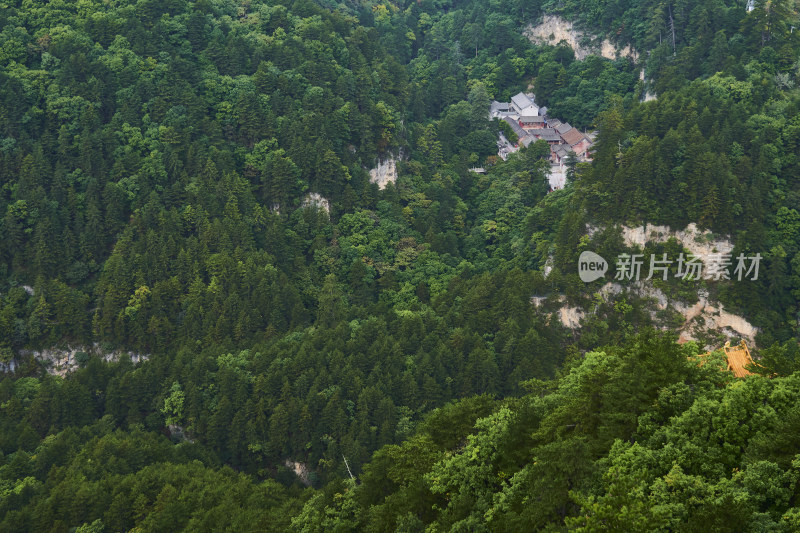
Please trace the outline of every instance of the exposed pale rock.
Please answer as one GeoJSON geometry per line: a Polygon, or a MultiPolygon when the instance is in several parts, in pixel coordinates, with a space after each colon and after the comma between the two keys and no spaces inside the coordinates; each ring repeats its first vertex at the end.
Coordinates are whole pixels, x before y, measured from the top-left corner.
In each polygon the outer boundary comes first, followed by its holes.
{"type": "Polygon", "coordinates": [[[284,465],[291,470],[300,480],[304,485],[309,486],[311,485],[310,476],[310,472],[306,464],[301,462],[293,461],[286,459],[284,465]]]}
{"type": "MultiPolygon", "coordinates": [[[[647,242],[663,243],[674,237],[687,249],[696,256],[704,256],[714,253],[727,254],[731,252],[734,246],[730,240],[722,237],[714,236],[710,230],[698,230],[696,223],[691,223],[683,230],[675,231],[667,226],[663,226],[647,224],[635,227],[621,226],[622,234],[626,246],[635,246],[644,247],[647,242]]],[[[587,233],[590,237],[602,229],[590,226],[587,233]]]]}
{"type": "Polygon", "coordinates": [[[563,307],[559,309],[559,319],[564,326],[571,329],[575,329],[580,326],[580,322],[585,316],[584,311],[577,307],[563,307]]]}
{"type": "Polygon", "coordinates": [[[370,170],[370,182],[378,184],[379,189],[384,190],[388,183],[395,183],[397,179],[397,161],[394,156],[390,156],[387,160],[379,160],[377,167],[370,170]]]}
{"type": "Polygon", "coordinates": [[[619,57],[627,57],[638,61],[638,52],[629,46],[619,49],[607,38],[602,40],[599,45],[587,46],[583,43],[587,34],[575,28],[572,23],[558,16],[552,15],[544,15],[541,23],[535,26],[529,25],[523,34],[534,43],[556,45],[563,40],[575,51],[575,55],[578,60],[583,60],[589,55],[598,55],[608,59],[615,59],[619,57]]]}
{"type": "Polygon", "coordinates": [[[303,207],[315,207],[323,210],[327,213],[330,213],[330,204],[329,200],[325,198],[318,193],[313,192],[308,194],[302,203],[303,207]]]}
{"type": "Polygon", "coordinates": [[[132,363],[137,364],[149,359],[148,355],[130,351],[117,350],[106,352],[101,349],[98,343],[94,343],[92,347],[80,346],[61,348],[51,348],[38,351],[20,350],[20,355],[31,355],[38,361],[44,364],[48,373],[63,377],[67,374],[78,369],[80,365],[76,358],[78,353],[85,352],[91,357],[99,357],[106,362],[118,362],[124,353],[128,355],[132,363]]]}

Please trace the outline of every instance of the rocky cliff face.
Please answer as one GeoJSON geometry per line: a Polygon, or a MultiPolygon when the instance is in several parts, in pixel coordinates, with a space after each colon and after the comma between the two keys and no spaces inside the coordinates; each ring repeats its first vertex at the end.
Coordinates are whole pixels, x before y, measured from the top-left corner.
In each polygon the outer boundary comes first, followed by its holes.
{"type": "Polygon", "coordinates": [[[574,28],[573,24],[558,16],[550,15],[545,15],[539,25],[529,25],[523,34],[536,44],[543,44],[556,45],[563,40],[575,51],[575,55],[578,60],[583,60],[589,55],[598,55],[608,59],[615,59],[619,57],[627,57],[638,61],[638,52],[629,46],[619,49],[608,39],[601,40],[574,28]]]}
{"type": "Polygon", "coordinates": [[[303,207],[312,207],[324,210],[326,213],[330,213],[330,201],[318,193],[312,192],[307,195],[303,202],[303,207]]]}
{"type": "Polygon", "coordinates": [[[395,183],[397,179],[397,163],[399,159],[392,155],[387,160],[379,160],[377,166],[369,171],[370,177],[370,182],[378,184],[379,189],[384,190],[388,183],[395,183]]]}
{"type": "MultiPolygon", "coordinates": [[[[643,247],[647,242],[662,243],[666,242],[673,237],[694,255],[699,256],[704,256],[714,253],[727,254],[733,250],[733,244],[729,239],[714,235],[710,230],[700,230],[696,224],[692,223],[682,230],[673,230],[667,226],[647,224],[635,227],[621,226],[622,235],[626,245],[643,247]]],[[[590,227],[588,232],[591,237],[599,228],[590,227]]]]}
{"type": "Polygon", "coordinates": [[[311,473],[307,465],[307,464],[301,462],[293,461],[289,459],[285,459],[284,466],[292,471],[297,477],[303,485],[307,486],[311,486],[310,473],[311,473]]]}
{"type": "MultiPolygon", "coordinates": [[[[705,347],[714,350],[726,339],[745,339],[751,347],[759,330],[743,317],[726,311],[722,304],[711,300],[707,292],[699,291],[696,303],[686,303],[673,298],[647,281],[643,280],[625,285],[610,280],[597,293],[604,301],[623,295],[647,299],[652,302],[651,311],[654,323],[678,333],[680,342],[712,339],[716,342],[705,347]],[[682,319],[682,324],[668,323],[664,316],[682,319]]],[[[673,230],[669,227],[646,224],[638,227],[620,226],[625,245],[631,247],[638,246],[643,248],[647,242],[662,243],[674,238],[693,255],[705,257],[714,254],[730,254],[734,246],[729,239],[698,228],[695,224],[689,224],[684,230],[673,230]]],[[[555,316],[563,326],[572,329],[580,328],[584,319],[591,310],[567,306],[562,296],[555,316]]],[[[532,305],[539,306],[545,303],[544,298],[534,297],[532,305]]],[[[590,237],[602,229],[590,226],[587,233],[590,237]]]]}
{"type": "MultiPolygon", "coordinates": [[[[76,370],[91,357],[98,357],[107,362],[118,362],[124,353],[128,355],[133,363],[137,364],[149,359],[148,355],[135,352],[118,350],[110,351],[104,351],[97,342],[90,346],[79,346],[59,348],[52,348],[41,350],[21,350],[19,355],[23,357],[32,356],[44,366],[48,373],[62,377],[76,370]]],[[[7,365],[0,364],[0,372],[13,372],[15,368],[15,361],[13,360],[7,365]]]]}

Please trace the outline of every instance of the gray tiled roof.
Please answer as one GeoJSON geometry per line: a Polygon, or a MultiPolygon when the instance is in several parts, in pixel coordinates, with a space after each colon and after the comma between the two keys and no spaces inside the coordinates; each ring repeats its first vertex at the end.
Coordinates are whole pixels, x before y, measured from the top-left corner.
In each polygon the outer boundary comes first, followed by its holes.
{"type": "Polygon", "coordinates": [[[560,157],[565,157],[571,149],[565,145],[559,145],[556,147],[554,147],[553,152],[560,157]]]}
{"type": "Polygon", "coordinates": [[[534,103],[527,95],[521,92],[516,95],[512,97],[512,102],[520,109],[524,109],[534,103]]]}
{"type": "Polygon", "coordinates": [[[503,120],[510,125],[515,134],[519,137],[524,137],[527,133],[519,124],[517,121],[509,117],[504,117],[503,120]]]}
{"type": "Polygon", "coordinates": [[[510,108],[510,104],[506,102],[502,102],[494,101],[491,104],[491,111],[494,112],[506,111],[510,108]]]}
{"type": "Polygon", "coordinates": [[[544,128],[537,130],[535,130],[533,134],[540,138],[545,140],[549,142],[556,141],[561,141],[560,135],[552,128],[544,128]]]}
{"type": "Polygon", "coordinates": [[[556,127],[556,131],[560,134],[563,134],[572,129],[572,126],[568,123],[564,123],[562,124],[561,124],[556,127]]]}

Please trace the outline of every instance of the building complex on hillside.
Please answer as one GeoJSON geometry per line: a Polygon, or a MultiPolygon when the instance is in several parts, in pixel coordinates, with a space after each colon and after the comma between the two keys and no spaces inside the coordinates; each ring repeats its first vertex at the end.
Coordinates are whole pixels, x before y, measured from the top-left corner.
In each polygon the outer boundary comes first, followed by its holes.
{"type": "Polygon", "coordinates": [[[511,102],[507,103],[493,101],[490,108],[490,118],[505,121],[517,137],[517,141],[513,144],[501,134],[499,144],[499,156],[505,160],[509,154],[540,140],[546,141],[550,147],[550,184],[552,189],[564,188],[566,174],[564,166],[569,153],[573,152],[579,161],[591,160],[590,149],[593,143],[592,137],[567,123],[547,116],[547,108],[538,106],[535,102],[535,95],[520,93],[511,98],[511,102]]]}

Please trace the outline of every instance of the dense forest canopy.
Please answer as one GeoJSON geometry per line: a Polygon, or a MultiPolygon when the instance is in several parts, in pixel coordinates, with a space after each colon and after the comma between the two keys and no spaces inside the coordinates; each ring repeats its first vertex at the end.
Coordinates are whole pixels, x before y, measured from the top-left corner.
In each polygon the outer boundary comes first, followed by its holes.
{"type": "MultiPolygon", "coordinates": [[[[430,0],[386,2],[177,0],[51,2],[10,0],[0,5],[0,380],[0,531],[255,530],[351,531],[700,530],[792,531],[800,528],[797,440],[800,315],[800,34],[795,1],[745,2],[624,0],[619,2],[430,0]],[[580,251],[631,252],[614,225],[646,222],[680,228],[692,223],[731,240],[734,252],[763,255],[762,275],[755,282],[654,282],[655,287],[692,303],[704,292],[759,327],[756,376],[735,380],[718,352],[699,364],[704,342],[682,344],[644,297],[600,295],[601,281],[584,286],[574,269],[580,251]],[[488,118],[489,104],[531,90],[552,115],[597,134],[593,162],[572,166],[565,189],[549,192],[546,142],[539,141],[503,160],[497,157],[497,135],[505,126],[488,118]],[[561,15],[590,37],[636,48],[638,59],[577,58],[566,44],[534,45],[524,34],[546,14],[561,15]],[[41,354],[73,351],[77,369],[61,376],[41,354]],[[380,188],[368,171],[389,160],[397,162],[397,181],[380,188]],[[580,328],[567,328],[556,316],[567,304],[588,310],[580,328]]],[[[680,252],[672,241],[644,252],[680,252]]]]}

